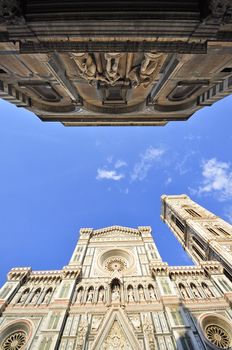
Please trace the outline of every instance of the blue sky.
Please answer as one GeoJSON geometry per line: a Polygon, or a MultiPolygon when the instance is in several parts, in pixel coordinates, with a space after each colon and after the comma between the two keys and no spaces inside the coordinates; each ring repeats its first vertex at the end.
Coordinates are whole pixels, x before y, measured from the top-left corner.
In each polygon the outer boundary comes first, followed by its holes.
{"type": "Polygon", "coordinates": [[[171,265],[186,265],[192,263],[179,244],[160,219],[160,195],[165,194],[177,194],[186,193],[199,203],[223,218],[232,222],[232,134],[231,96],[199,111],[188,122],[172,122],[164,127],[107,127],[67,128],[58,123],[44,123],[31,113],[0,100],[0,170],[0,205],[1,263],[0,284],[4,283],[8,270],[17,266],[30,266],[34,269],[58,269],[67,264],[77,241],[80,226],[98,228],[117,224],[132,227],[144,225],[152,225],[155,241],[163,259],[171,265]]]}

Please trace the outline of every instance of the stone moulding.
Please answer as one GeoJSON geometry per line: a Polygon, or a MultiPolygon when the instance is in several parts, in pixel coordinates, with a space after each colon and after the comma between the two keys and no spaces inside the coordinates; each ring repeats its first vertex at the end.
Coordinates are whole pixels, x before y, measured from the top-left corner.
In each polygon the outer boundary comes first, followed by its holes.
{"type": "Polygon", "coordinates": [[[205,43],[194,42],[172,41],[163,41],[165,42],[154,41],[87,41],[77,42],[71,41],[44,42],[46,41],[37,43],[35,42],[30,42],[20,43],[20,53],[26,54],[27,53],[47,53],[56,51],[59,52],[149,52],[153,51],[157,52],[182,53],[188,53],[203,54],[207,52],[207,44],[205,43]]]}

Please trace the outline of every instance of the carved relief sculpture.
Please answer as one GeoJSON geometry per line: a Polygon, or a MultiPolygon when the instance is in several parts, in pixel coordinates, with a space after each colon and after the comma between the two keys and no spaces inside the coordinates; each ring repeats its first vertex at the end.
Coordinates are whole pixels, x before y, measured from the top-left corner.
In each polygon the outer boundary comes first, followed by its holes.
{"type": "Polygon", "coordinates": [[[127,341],[125,336],[121,329],[118,322],[116,321],[115,321],[106,340],[105,341],[103,347],[104,350],[132,350],[131,346],[130,345],[127,341]]]}
{"type": "Polygon", "coordinates": [[[147,315],[145,315],[143,323],[143,330],[145,337],[146,337],[149,344],[149,346],[151,350],[155,350],[154,337],[154,331],[153,326],[151,322],[148,318],[147,315]]]}
{"type": "Polygon", "coordinates": [[[119,68],[119,61],[123,54],[119,53],[105,53],[104,58],[105,56],[106,62],[106,77],[111,85],[113,86],[114,85],[116,81],[120,79],[119,68]]]}
{"type": "Polygon", "coordinates": [[[83,346],[88,329],[88,319],[86,315],[82,315],[81,318],[81,320],[79,324],[78,330],[76,343],[77,345],[76,349],[78,350],[82,350],[82,346],[83,346]]]}

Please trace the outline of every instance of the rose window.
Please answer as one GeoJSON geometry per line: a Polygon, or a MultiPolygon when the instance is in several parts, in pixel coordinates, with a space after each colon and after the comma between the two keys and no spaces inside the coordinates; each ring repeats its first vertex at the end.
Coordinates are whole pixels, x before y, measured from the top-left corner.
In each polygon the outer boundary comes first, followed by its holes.
{"type": "Polygon", "coordinates": [[[125,275],[130,273],[133,271],[134,273],[135,265],[135,261],[134,254],[129,249],[129,251],[125,249],[111,249],[106,251],[105,251],[100,255],[98,257],[97,264],[99,269],[105,274],[112,274],[113,272],[117,272],[125,274],[125,275]]]}
{"type": "Polygon", "coordinates": [[[105,269],[111,272],[116,271],[121,271],[126,269],[127,268],[127,264],[126,260],[121,257],[113,257],[109,259],[105,262],[105,269]]]}
{"type": "Polygon", "coordinates": [[[7,350],[17,350],[22,349],[26,342],[26,338],[27,336],[25,332],[23,331],[16,331],[8,336],[3,342],[2,345],[2,349],[7,350]]]}
{"type": "Polygon", "coordinates": [[[228,349],[230,346],[230,338],[228,333],[221,327],[217,325],[209,325],[205,330],[206,336],[208,340],[216,346],[221,349],[228,349]]]}

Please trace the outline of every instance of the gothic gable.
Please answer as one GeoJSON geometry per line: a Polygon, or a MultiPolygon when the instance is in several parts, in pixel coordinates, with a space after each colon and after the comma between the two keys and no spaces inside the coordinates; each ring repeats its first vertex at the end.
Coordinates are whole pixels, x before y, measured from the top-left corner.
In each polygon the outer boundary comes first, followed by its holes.
{"type": "Polygon", "coordinates": [[[92,239],[95,239],[99,237],[102,239],[105,238],[125,238],[129,239],[132,238],[134,239],[141,236],[141,234],[138,229],[136,229],[120,226],[112,226],[97,230],[95,230],[93,231],[92,235],[92,239]]]}
{"type": "Polygon", "coordinates": [[[134,333],[124,312],[120,309],[111,309],[105,319],[92,346],[91,350],[98,350],[102,349],[107,350],[112,350],[116,349],[118,350],[122,349],[127,350],[140,350],[141,347],[134,333]]]}

